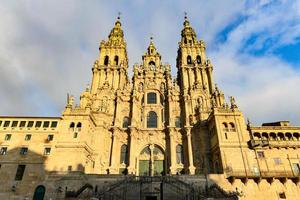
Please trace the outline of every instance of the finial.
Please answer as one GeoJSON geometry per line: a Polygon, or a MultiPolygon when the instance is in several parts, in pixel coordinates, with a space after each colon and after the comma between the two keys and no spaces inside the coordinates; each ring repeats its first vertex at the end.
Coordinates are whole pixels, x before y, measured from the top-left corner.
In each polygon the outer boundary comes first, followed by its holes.
{"type": "Polygon", "coordinates": [[[184,12],[184,19],[187,20],[187,12],[184,12]]]}
{"type": "Polygon", "coordinates": [[[121,12],[119,10],[117,19],[120,20],[121,12]]]}

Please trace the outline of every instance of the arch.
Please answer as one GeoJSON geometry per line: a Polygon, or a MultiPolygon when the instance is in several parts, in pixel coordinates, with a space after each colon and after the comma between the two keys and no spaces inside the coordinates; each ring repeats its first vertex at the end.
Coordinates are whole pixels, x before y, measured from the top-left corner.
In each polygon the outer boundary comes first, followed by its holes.
{"type": "Polygon", "coordinates": [[[188,55],[187,58],[187,64],[192,64],[192,59],[190,55],[188,55]]]}
{"type": "Polygon", "coordinates": [[[80,131],[81,131],[82,125],[81,121],[80,123],[79,121],[76,126],[77,130],[80,131]]]}
{"type": "Polygon", "coordinates": [[[260,140],[261,138],[261,134],[259,132],[255,132],[253,135],[254,139],[256,140],[260,140]]]}
{"type": "Polygon", "coordinates": [[[120,164],[126,164],[127,166],[128,162],[128,146],[125,144],[124,143],[121,147],[120,160],[120,164]]]}
{"type": "Polygon", "coordinates": [[[300,133],[296,132],[292,134],[294,135],[293,136],[295,140],[299,140],[299,134],[300,133]]]}
{"type": "Polygon", "coordinates": [[[156,112],[152,111],[150,111],[147,116],[147,128],[157,128],[157,116],[156,112]]]}
{"type": "Polygon", "coordinates": [[[72,131],[74,131],[75,127],[75,123],[73,122],[71,122],[69,126],[69,129],[72,131]]]}
{"type": "Polygon", "coordinates": [[[269,137],[268,133],[264,132],[262,134],[262,139],[264,140],[268,140],[269,138],[269,137]]]}
{"type": "Polygon", "coordinates": [[[165,171],[165,154],[163,148],[155,144],[156,145],[148,145],[141,150],[139,156],[139,175],[142,176],[153,176],[164,175],[165,171]]]}
{"type": "Polygon", "coordinates": [[[104,60],[104,64],[106,67],[109,63],[109,56],[105,56],[104,60]]]}
{"type": "Polygon", "coordinates": [[[232,122],[230,122],[229,125],[231,130],[229,131],[236,131],[235,126],[236,125],[232,122]]]}
{"type": "Polygon", "coordinates": [[[179,144],[176,146],[176,160],[177,164],[184,164],[184,154],[183,145],[179,144]]]}
{"type": "Polygon", "coordinates": [[[114,64],[117,65],[119,64],[119,57],[116,55],[114,58],[114,64]]]}
{"type": "Polygon", "coordinates": [[[224,128],[228,128],[228,126],[226,122],[224,122],[222,123],[223,127],[224,128]]]}
{"type": "Polygon", "coordinates": [[[128,118],[127,116],[123,118],[123,122],[122,127],[124,128],[128,128],[129,124],[130,126],[130,121],[129,116],[128,118]]]}
{"type": "Polygon", "coordinates": [[[275,133],[273,132],[271,132],[270,135],[270,139],[273,140],[277,140],[277,137],[275,133]]]}
{"type": "Polygon", "coordinates": [[[156,104],[157,102],[157,96],[155,92],[150,92],[148,93],[147,94],[147,104],[156,104]]]}
{"type": "Polygon", "coordinates": [[[196,59],[197,63],[197,64],[201,64],[201,59],[200,55],[197,55],[196,59]]]}
{"type": "Polygon", "coordinates": [[[33,200],[43,200],[44,198],[45,193],[46,189],[45,186],[41,185],[37,186],[34,193],[33,200]]]}
{"type": "Polygon", "coordinates": [[[285,132],[285,138],[286,136],[287,140],[292,140],[293,138],[291,133],[287,132],[286,134],[285,132]]]}
{"type": "Polygon", "coordinates": [[[284,134],[281,132],[280,131],[277,135],[280,141],[281,140],[285,140],[284,134]]]}
{"type": "Polygon", "coordinates": [[[154,65],[155,67],[155,62],[154,61],[150,61],[148,64],[149,66],[154,65]]]}

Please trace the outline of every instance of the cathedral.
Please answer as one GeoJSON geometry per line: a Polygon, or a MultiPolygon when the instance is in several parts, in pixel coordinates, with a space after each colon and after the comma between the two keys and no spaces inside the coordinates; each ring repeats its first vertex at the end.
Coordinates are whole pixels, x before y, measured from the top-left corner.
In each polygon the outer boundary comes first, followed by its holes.
{"type": "Polygon", "coordinates": [[[199,40],[187,17],[185,17],[178,47],[176,62],[177,78],[172,78],[170,65],[162,64],[159,52],[151,37],[140,64],[134,64],[132,77],[128,77],[128,71],[132,70],[128,63],[126,43],[119,16],[106,40],[100,41],[99,56],[92,67],[92,83],[79,95],[80,103],[75,105],[74,96],[68,94],[66,106],[60,117],[38,117],[0,116],[0,199],[32,199],[36,200],[49,199],[128,199],[148,200],[163,199],[268,199],[272,200],[283,199],[300,200],[300,127],[291,126],[288,121],[264,123],[260,126],[253,126],[249,120],[246,122],[233,96],[226,100],[223,93],[213,81],[213,63],[207,58],[204,40],[199,40]]]}

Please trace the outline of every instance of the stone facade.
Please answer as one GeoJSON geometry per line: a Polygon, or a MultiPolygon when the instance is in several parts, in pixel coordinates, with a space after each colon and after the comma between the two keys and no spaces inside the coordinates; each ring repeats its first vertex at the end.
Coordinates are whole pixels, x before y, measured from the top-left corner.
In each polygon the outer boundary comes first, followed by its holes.
{"type": "Polygon", "coordinates": [[[128,62],[125,39],[119,18],[110,33],[107,41],[102,41],[99,48],[100,54],[92,69],[93,76],[91,85],[80,96],[80,104],[75,106],[73,96],[68,96],[67,106],[60,117],[0,117],[0,185],[0,199],[16,199],[31,198],[38,185],[46,187],[46,199],[63,199],[62,191],[68,188],[77,189],[89,180],[91,184],[112,178],[117,174],[144,176],[180,175],[186,174],[193,176],[204,175],[226,190],[238,191],[241,199],[300,199],[300,186],[299,182],[300,168],[300,127],[291,127],[287,121],[267,123],[257,127],[245,122],[243,115],[236,104],[234,97],[230,97],[229,104],[225,101],[223,92],[214,84],[212,75],[213,67],[206,55],[204,41],[198,40],[196,34],[186,17],[177,54],[177,79],[172,79],[170,65],[161,63],[161,57],[156,48],[152,38],[140,64],[134,64],[132,81],[128,76],[128,62]]]}

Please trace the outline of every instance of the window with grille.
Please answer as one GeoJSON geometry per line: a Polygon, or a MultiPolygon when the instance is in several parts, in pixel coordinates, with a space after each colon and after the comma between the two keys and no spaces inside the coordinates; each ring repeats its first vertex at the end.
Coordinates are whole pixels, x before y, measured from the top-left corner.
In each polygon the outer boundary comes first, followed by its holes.
{"type": "Polygon", "coordinates": [[[22,180],[24,173],[26,165],[18,165],[17,171],[15,176],[15,180],[19,181],[22,180]]]}

